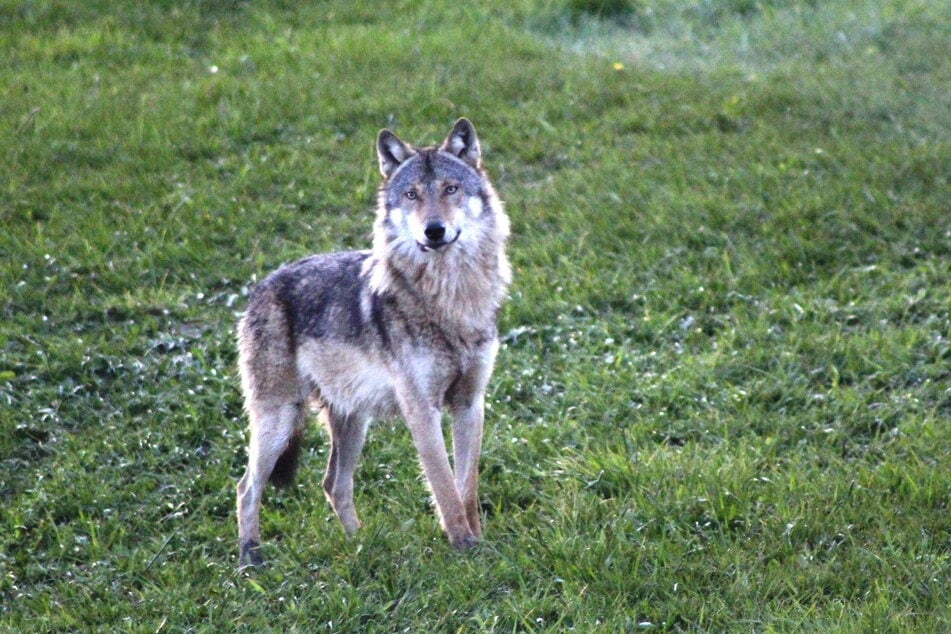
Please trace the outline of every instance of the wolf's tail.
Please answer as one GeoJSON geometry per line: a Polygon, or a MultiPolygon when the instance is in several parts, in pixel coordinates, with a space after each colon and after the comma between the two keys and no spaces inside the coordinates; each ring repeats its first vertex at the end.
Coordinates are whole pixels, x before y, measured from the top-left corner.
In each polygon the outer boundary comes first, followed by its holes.
{"type": "Polygon", "coordinates": [[[278,488],[285,488],[290,486],[293,482],[299,463],[299,457],[301,448],[302,432],[298,429],[293,433],[288,442],[287,446],[278,458],[272,471],[269,477],[270,483],[278,488]]]}

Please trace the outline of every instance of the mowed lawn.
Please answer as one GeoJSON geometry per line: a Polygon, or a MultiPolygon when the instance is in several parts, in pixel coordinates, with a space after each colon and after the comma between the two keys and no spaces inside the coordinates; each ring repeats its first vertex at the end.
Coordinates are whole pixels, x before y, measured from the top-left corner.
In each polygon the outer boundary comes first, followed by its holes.
{"type": "Polygon", "coordinates": [[[217,1],[91,2],[13,0],[0,10],[0,632],[112,632],[946,632],[951,621],[951,10],[940,0],[870,0],[866,2],[516,0],[486,3],[217,1]],[[254,282],[280,264],[312,252],[368,247],[379,175],[372,143],[382,126],[415,143],[437,142],[460,115],[476,123],[489,172],[513,221],[514,284],[500,319],[503,344],[488,395],[481,492],[485,539],[473,552],[455,553],[439,531],[408,434],[398,420],[376,423],[357,473],[356,501],[365,527],[346,539],[319,487],[328,444],[317,424],[309,432],[296,486],[266,493],[262,521],[264,568],[238,571],[233,489],[245,466],[245,425],[235,368],[234,326],[254,282]]]}

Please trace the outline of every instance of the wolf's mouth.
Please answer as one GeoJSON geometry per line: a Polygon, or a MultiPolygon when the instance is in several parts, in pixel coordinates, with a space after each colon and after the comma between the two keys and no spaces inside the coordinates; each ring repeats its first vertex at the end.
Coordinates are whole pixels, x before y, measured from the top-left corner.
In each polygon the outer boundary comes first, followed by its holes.
{"type": "Polygon", "coordinates": [[[425,243],[417,242],[422,252],[426,252],[431,250],[438,251],[452,244],[457,241],[462,231],[457,231],[455,237],[448,241],[443,240],[441,241],[435,241],[427,240],[425,243]]]}

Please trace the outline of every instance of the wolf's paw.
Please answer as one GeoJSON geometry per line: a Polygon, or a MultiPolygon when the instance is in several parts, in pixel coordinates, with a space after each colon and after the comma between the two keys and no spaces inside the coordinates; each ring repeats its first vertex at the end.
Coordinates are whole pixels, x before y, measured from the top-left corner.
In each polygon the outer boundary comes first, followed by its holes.
{"type": "Polygon", "coordinates": [[[259,550],[260,544],[253,540],[249,540],[240,546],[239,568],[252,567],[258,567],[263,565],[263,559],[260,554],[259,550]]]}
{"type": "Polygon", "coordinates": [[[452,546],[457,550],[462,551],[474,548],[479,542],[479,538],[471,534],[469,534],[456,539],[451,540],[452,546]]]}

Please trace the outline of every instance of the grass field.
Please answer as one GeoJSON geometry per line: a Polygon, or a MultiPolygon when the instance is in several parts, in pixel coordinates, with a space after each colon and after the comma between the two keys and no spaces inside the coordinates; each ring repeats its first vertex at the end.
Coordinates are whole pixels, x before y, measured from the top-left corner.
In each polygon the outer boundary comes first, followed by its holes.
{"type": "Polygon", "coordinates": [[[587,632],[947,632],[951,623],[951,8],[939,0],[808,1],[692,0],[448,2],[24,1],[0,2],[0,632],[587,632]],[[237,571],[234,486],[244,467],[244,421],[235,373],[234,324],[254,280],[304,253],[368,246],[378,176],[372,142],[384,125],[413,142],[437,142],[459,115],[471,118],[480,132],[488,168],[512,218],[515,280],[501,319],[504,342],[489,394],[481,492],[487,538],[472,553],[454,553],[436,526],[408,434],[397,420],[375,425],[356,479],[363,532],[347,540],[318,485],[327,449],[323,431],[312,429],[296,487],[266,495],[262,527],[266,568],[237,571]],[[628,7],[600,17],[585,5],[628,7]]]}

